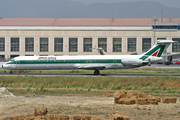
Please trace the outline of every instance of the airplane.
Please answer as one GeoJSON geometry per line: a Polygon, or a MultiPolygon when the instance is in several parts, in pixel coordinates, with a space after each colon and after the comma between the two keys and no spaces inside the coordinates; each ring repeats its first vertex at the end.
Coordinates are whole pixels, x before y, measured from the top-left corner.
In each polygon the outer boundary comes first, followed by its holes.
{"type": "Polygon", "coordinates": [[[149,66],[153,63],[157,62],[163,59],[161,56],[164,51],[168,48],[171,43],[175,42],[176,41],[168,40],[157,40],[155,44],[145,53],[140,55],[96,55],[76,56],[21,56],[13,58],[8,62],[4,63],[2,66],[3,69],[8,69],[10,74],[13,74],[12,70],[48,70],[69,69],[79,69],[90,70],[94,70],[94,75],[98,75],[100,74],[100,70],[113,69],[126,69],[139,67],[149,65],[149,66]]]}
{"type": "Polygon", "coordinates": [[[91,48],[94,49],[98,50],[99,54],[102,55],[108,55],[104,50],[103,48],[91,48]]]}

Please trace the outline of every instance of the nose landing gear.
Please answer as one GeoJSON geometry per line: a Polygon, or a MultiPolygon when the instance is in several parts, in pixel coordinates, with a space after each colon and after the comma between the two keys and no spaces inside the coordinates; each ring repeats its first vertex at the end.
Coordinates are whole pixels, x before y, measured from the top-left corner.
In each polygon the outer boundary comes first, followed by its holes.
{"type": "Polygon", "coordinates": [[[13,74],[12,69],[11,71],[10,69],[9,74],[13,74]]]}
{"type": "Polygon", "coordinates": [[[95,70],[94,73],[94,75],[99,75],[100,73],[100,71],[99,70],[95,70]]]}

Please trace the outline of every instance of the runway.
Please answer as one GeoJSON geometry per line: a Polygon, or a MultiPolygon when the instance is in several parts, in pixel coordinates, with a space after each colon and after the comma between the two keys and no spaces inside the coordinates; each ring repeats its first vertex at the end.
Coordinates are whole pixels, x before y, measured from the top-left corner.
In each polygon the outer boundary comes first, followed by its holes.
{"type": "Polygon", "coordinates": [[[165,68],[169,69],[174,68],[180,68],[180,65],[176,65],[172,64],[168,65],[160,64],[153,64],[150,66],[145,66],[143,67],[156,68],[165,68]]]}
{"type": "Polygon", "coordinates": [[[90,74],[92,73],[15,73],[11,74],[7,73],[0,73],[0,76],[27,76],[25,75],[32,76],[36,76],[40,77],[49,76],[85,76],[83,77],[94,76],[94,77],[98,76],[96,77],[103,76],[101,77],[105,76],[109,76],[122,77],[132,77],[136,76],[137,78],[137,76],[141,77],[146,76],[173,76],[180,77],[180,73],[108,73],[97,75],[92,74],[94,73],[90,74]]]}

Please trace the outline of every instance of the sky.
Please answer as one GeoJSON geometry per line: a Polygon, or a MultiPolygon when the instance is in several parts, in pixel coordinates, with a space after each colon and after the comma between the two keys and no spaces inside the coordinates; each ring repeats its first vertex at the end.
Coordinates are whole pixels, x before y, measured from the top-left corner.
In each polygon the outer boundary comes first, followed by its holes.
{"type": "Polygon", "coordinates": [[[104,3],[108,3],[123,2],[130,2],[145,1],[155,1],[165,5],[169,7],[171,7],[180,8],[180,0],[69,0],[72,1],[77,1],[88,4],[91,3],[99,2],[104,3]]]}
{"type": "Polygon", "coordinates": [[[155,17],[162,17],[160,16],[171,18],[179,18],[180,16],[180,0],[0,0],[0,17],[43,17],[54,18],[59,17],[66,18],[82,18],[80,17],[87,18],[107,18],[117,17],[121,18],[123,17],[125,18],[148,17],[146,18],[155,17]],[[109,4],[110,3],[116,3],[114,4],[109,4]],[[139,2],[137,3],[132,3],[134,2],[139,2]],[[92,4],[92,3],[96,3],[97,4],[92,4]],[[103,3],[107,3],[107,4],[103,4],[103,3]]]}

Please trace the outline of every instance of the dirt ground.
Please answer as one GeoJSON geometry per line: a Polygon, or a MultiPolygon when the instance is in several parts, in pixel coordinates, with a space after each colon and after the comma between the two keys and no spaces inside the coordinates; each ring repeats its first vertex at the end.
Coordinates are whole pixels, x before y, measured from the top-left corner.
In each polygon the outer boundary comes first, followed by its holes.
{"type": "Polygon", "coordinates": [[[92,115],[101,116],[105,119],[108,119],[108,116],[112,113],[116,111],[120,112],[124,115],[128,116],[133,120],[159,120],[157,119],[166,120],[180,120],[180,100],[178,97],[177,103],[173,104],[165,104],[159,103],[159,105],[120,105],[114,104],[114,98],[112,97],[94,97],[80,96],[76,95],[78,96],[35,96],[37,97],[29,96],[18,96],[11,98],[0,98],[0,118],[5,118],[13,116],[17,116],[29,114],[33,114],[35,106],[36,107],[38,107],[43,106],[48,108],[48,114],[53,114],[74,115],[92,115]]]}

